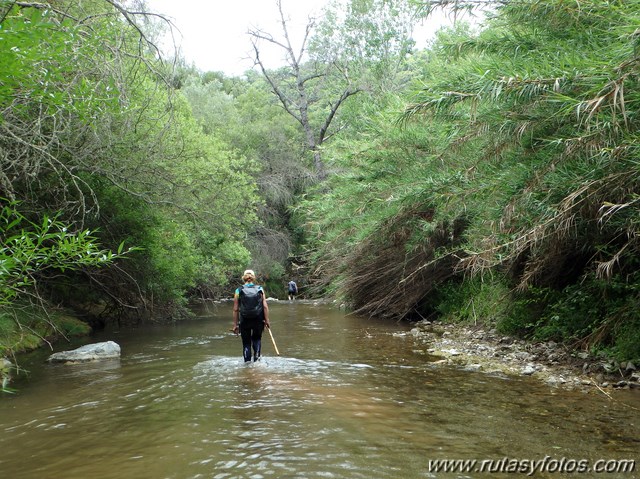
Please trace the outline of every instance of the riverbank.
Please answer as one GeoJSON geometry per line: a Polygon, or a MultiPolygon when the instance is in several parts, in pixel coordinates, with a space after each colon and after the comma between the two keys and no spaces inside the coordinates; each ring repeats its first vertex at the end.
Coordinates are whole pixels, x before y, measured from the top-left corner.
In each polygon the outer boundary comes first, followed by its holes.
{"type": "Polygon", "coordinates": [[[91,333],[91,327],[85,322],[74,316],[72,312],[61,309],[56,309],[52,305],[48,311],[30,304],[21,304],[14,307],[6,306],[0,309],[0,391],[9,391],[8,385],[19,370],[16,358],[19,354],[35,350],[46,345],[50,346],[57,341],[74,337],[85,336],[91,333]]]}
{"type": "Polygon", "coordinates": [[[595,356],[583,351],[574,351],[560,344],[553,342],[534,343],[499,334],[496,330],[455,324],[445,324],[422,321],[414,324],[412,329],[406,334],[413,337],[417,351],[440,358],[434,363],[455,365],[466,369],[494,374],[503,374],[513,376],[533,376],[554,387],[597,389],[604,393],[618,389],[636,389],[640,391],[640,371],[637,364],[631,362],[619,363],[613,360],[595,356]]]}

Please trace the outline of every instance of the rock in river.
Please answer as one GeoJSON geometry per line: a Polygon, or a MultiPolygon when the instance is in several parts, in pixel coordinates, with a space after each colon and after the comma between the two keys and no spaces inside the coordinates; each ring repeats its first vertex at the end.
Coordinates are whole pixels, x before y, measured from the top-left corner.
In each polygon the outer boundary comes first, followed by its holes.
{"type": "Polygon", "coordinates": [[[72,362],[84,362],[111,359],[115,359],[120,357],[121,349],[119,345],[111,340],[106,342],[97,343],[85,345],[74,350],[60,352],[52,354],[48,359],[49,362],[63,363],[72,362]]]}

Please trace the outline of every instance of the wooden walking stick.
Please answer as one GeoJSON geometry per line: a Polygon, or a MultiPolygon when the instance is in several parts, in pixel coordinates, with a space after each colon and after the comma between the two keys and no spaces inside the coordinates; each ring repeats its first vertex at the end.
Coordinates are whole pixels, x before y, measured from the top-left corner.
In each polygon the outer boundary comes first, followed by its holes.
{"type": "Polygon", "coordinates": [[[270,327],[267,327],[271,340],[276,352],[277,356],[280,356],[279,350],[278,349],[271,331],[270,327]]]}

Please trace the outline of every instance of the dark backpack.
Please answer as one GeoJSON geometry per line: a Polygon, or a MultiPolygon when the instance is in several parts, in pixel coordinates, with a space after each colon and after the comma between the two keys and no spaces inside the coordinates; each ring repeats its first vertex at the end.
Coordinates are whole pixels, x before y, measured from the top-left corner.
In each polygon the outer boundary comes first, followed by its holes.
{"type": "Polygon", "coordinates": [[[263,314],[263,292],[259,286],[255,285],[243,285],[240,289],[239,295],[240,311],[241,319],[255,319],[262,318],[263,314]]]}
{"type": "Polygon", "coordinates": [[[295,282],[294,281],[290,281],[288,284],[288,291],[291,293],[297,293],[297,286],[295,282]]]}

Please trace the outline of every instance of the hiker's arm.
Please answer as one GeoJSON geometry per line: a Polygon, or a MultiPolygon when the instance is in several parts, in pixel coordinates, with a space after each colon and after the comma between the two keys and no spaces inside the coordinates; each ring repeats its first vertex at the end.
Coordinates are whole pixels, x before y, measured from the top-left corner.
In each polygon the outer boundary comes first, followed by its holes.
{"type": "Polygon", "coordinates": [[[237,334],[238,334],[239,328],[238,322],[239,318],[239,301],[237,296],[238,295],[234,296],[233,315],[233,332],[237,334]]]}
{"type": "Polygon", "coordinates": [[[262,301],[263,301],[264,321],[266,327],[270,328],[269,316],[269,312],[268,303],[266,299],[266,295],[264,294],[263,293],[262,301]]]}

